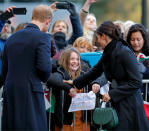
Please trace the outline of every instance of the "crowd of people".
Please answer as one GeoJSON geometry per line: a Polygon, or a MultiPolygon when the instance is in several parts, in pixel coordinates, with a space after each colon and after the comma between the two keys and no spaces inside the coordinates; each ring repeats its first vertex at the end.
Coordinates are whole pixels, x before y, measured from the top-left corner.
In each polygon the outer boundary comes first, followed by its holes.
{"type": "MultiPolygon", "coordinates": [[[[68,5],[66,9],[70,14],[69,18],[72,26],[72,33],[69,32],[70,25],[65,21],[60,19],[55,22],[52,27],[51,32],[48,32],[53,17],[55,17],[54,12],[61,9],[56,8],[57,1],[49,5],[39,5],[35,7],[32,13],[32,18],[31,22],[23,23],[19,24],[16,28],[12,26],[10,18],[16,15],[4,17],[5,12],[12,13],[15,6],[11,6],[3,12],[0,12],[0,87],[3,87],[3,92],[2,96],[3,100],[2,119],[1,131],[12,130],[29,130],[39,131],[43,130],[60,131],[60,130],[69,131],[75,130],[76,131],[97,131],[99,127],[94,124],[92,117],[93,110],[84,111],[68,112],[69,107],[71,103],[71,99],[76,96],[76,93],[86,93],[92,90],[99,97],[101,87],[104,87],[108,82],[108,92],[102,95],[102,102],[111,102],[112,106],[116,111],[118,116],[119,121],[118,126],[112,129],[114,131],[120,131],[124,130],[129,131],[149,131],[149,122],[145,113],[143,102],[146,93],[149,99],[149,89],[147,93],[142,82],[143,79],[149,79],[149,60],[147,56],[149,56],[149,33],[145,27],[141,24],[136,23],[132,21],[128,21],[124,22],[119,20],[115,21],[106,21],[97,27],[96,15],[89,13],[90,6],[99,0],[86,0],[80,12],[77,11],[74,3],[67,1],[64,3],[68,5]],[[81,53],[91,53],[94,52],[102,52],[102,57],[94,67],[91,67],[90,62],[81,58],[81,53]],[[48,101],[50,97],[51,109],[46,111],[45,101],[45,94],[48,99],[48,101]],[[140,54],[144,56],[143,59],[140,59],[140,54]]],[[[97,102],[99,99],[97,96],[97,102]]]]}

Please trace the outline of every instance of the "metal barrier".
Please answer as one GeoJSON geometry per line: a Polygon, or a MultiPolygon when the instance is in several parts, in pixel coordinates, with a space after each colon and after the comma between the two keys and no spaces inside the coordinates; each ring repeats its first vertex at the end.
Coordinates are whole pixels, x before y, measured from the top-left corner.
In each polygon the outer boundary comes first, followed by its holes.
{"type": "Polygon", "coordinates": [[[145,101],[147,101],[148,93],[148,89],[149,79],[144,79],[143,78],[142,83],[145,84],[145,101]]]}
{"type": "MultiPolygon", "coordinates": [[[[145,84],[145,101],[147,101],[148,93],[149,79],[144,79],[143,78],[142,83],[145,84]]],[[[74,122],[73,127],[73,131],[75,131],[75,112],[73,112],[73,124],[74,122]]],[[[85,120],[85,131],[87,131],[87,111],[85,111],[86,118],[85,116],[86,119],[85,120]]],[[[49,131],[50,131],[51,124],[51,120],[50,117],[51,119],[51,115],[49,112],[49,131]]],[[[51,101],[52,97],[51,99],[52,93],[52,88],[50,88],[50,103],[51,105],[51,101]]],[[[87,92],[88,92],[88,88],[84,91],[87,92]]],[[[43,86],[45,86],[44,83],[43,86]]],[[[63,129],[60,130],[63,131],[63,129]]],[[[64,94],[64,91],[63,92],[64,94]]],[[[62,106],[63,106],[63,105],[62,104],[62,106]]]]}

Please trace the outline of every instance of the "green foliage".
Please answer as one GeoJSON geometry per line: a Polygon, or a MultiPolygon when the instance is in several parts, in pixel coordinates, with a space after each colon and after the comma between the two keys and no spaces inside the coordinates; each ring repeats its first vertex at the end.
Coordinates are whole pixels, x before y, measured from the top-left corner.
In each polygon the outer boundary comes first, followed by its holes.
{"type": "MultiPolygon", "coordinates": [[[[110,20],[114,21],[116,20],[120,20],[124,21],[131,20],[137,23],[141,23],[142,8],[141,5],[142,0],[98,0],[98,2],[91,5],[90,10],[91,13],[94,13],[97,19],[98,24],[102,23],[103,21],[110,20]]],[[[61,1],[65,1],[63,0],[0,0],[0,2],[3,1],[23,2],[46,2],[61,1]]],[[[73,2],[75,3],[79,3],[82,7],[86,0],[68,0],[73,2]]],[[[149,1],[147,0],[148,4],[148,8],[149,6],[149,1]]],[[[149,20],[149,17],[148,18],[149,20]]]]}

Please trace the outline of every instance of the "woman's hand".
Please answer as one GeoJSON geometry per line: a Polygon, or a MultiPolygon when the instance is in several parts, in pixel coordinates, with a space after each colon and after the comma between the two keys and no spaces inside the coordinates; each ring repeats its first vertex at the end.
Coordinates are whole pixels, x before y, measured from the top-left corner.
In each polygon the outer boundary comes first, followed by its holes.
{"type": "Polygon", "coordinates": [[[75,97],[76,95],[76,90],[73,88],[71,88],[69,94],[71,97],[75,97]]]}
{"type": "Polygon", "coordinates": [[[9,7],[4,11],[7,12],[5,11],[10,12],[14,9],[12,8],[16,8],[16,6],[11,6],[9,7]]]}
{"type": "Polygon", "coordinates": [[[99,0],[86,0],[86,3],[90,5],[97,2],[99,0]]]}
{"type": "Polygon", "coordinates": [[[100,85],[96,83],[92,85],[92,90],[95,94],[96,93],[100,90],[100,85]]]}
{"type": "Polygon", "coordinates": [[[57,11],[56,6],[56,2],[55,2],[51,4],[50,7],[53,13],[56,11],[57,11]]]}
{"type": "Polygon", "coordinates": [[[73,80],[63,80],[63,82],[68,84],[73,85],[73,80]]]}
{"type": "Polygon", "coordinates": [[[107,93],[103,95],[102,100],[102,101],[106,102],[109,102],[111,98],[110,97],[108,93],[107,93]]]}

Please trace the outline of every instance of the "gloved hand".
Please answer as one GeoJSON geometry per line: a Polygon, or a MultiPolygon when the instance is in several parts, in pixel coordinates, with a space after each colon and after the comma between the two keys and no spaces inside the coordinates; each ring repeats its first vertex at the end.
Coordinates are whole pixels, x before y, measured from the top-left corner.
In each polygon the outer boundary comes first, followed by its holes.
{"type": "Polygon", "coordinates": [[[75,5],[71,2],[67,1],[67,4],[69,4],[69,8],[67,9],[70,13],[72,16],[76,16],[77,13],[75,5]]]}

